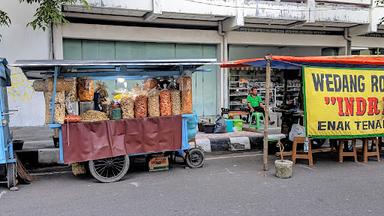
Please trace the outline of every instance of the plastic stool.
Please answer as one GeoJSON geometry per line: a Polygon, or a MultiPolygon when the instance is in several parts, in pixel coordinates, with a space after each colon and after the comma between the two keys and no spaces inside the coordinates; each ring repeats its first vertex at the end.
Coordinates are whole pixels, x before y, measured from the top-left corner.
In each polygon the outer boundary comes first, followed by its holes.
{"type": "Polygon", "coordinates": [[[263,113],[258,112],[254,112],[251,114],[250,121],[250,126],[251,128],[260,129],[261,127],[260,121],[264,122],[264,117],[263,113]],[[255,123],[253,125],[252,123],[252,119],[255,119],[255,123]]]}

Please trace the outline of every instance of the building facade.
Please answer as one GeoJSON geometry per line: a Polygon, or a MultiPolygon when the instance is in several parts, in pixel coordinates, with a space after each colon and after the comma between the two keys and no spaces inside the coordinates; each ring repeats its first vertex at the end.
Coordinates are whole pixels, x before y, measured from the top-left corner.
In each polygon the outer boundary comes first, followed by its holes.
{"type": "MultiPolygon", "coordinates": [[[[89,0],[91,9],[80,6],[63,6],[63,11],[70,23],[53,27],[52,31],[34,31],[24,26],[33,14],[34,7],[19,6],[17,1],[5,0],[5,7],[13,20],[13,25],[7,29],[2,29],[4,39],[0,44],[0,55],[9,59],[11,63],[17,59],[39,59],[43,58],[62,59],[161,59],[184,58],[216,58],[218,62],[244,58],[262,57],[268,54],[305,56],[316,55],[374,54],[381,52],[384,47],[384,31],[380,24],[384,10],[370,0],[281,0],[268,1],[254,0],[89,0]],[[23,17],[19,17],[19,8],[24,10],[23,17]]],[[[230,93],[228,70],[212,67],[212,73],[196,73],[193,78],[194,84],[194,106],[197,113],[202,116],[215,116],[221,107],[229,107],[230,93]]],[[[14,118],[13,125],[42,125],[44,101],[41,95],[24,89],[29,96],[23,99],[11,97],[11,106],[20,106],[20,111],[14,118]],[[37,103],[35,116],[30,116],[21,108],[30,107],[37,103]]],[[[14,92],[22,91],[16,85],[14,92]]]]}

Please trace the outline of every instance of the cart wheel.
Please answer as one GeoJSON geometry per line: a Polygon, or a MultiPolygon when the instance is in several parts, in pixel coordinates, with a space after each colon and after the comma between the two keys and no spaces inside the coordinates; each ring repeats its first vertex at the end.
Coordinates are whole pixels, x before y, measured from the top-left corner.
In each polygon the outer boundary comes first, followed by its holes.
{"type": "Polygon", "coordinates": [[[121,179],[128,172],[130,161],[129,163],[129,158],[126,154],[126,156],[121,156],[103,159],[96,160],[92,160],[88,162],[90,172],[93,177],[99,181],[105,183],[109,183],[117,181],[121,179]]]}
{"type": "Polygon", "coordinates": [[[187,165],[191,168],[199,168],[203,166],[205,161],[205,156],[203,151],[199,148],[193,148],[188,150],[185,158],[187,165]]]}
{"type": "Polygon", "coordinates": [[[17,172],[16,167],[16,163],[10,163],[6,165],[7,167],[7,184],[8,188],[11,188],[16,187],[17,182],[16,181],[16,176],[17,172]]]}

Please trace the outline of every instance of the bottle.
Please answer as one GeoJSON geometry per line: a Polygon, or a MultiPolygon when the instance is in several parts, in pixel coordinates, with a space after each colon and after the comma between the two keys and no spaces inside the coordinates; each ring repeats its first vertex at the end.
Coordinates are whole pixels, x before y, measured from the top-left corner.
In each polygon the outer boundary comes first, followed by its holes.
{"type": "Polygon", "coordinates": [[[308,152],[309,147],[309,143],[308,138],[306,138],[304,144],[304,152],[308,152]]]}

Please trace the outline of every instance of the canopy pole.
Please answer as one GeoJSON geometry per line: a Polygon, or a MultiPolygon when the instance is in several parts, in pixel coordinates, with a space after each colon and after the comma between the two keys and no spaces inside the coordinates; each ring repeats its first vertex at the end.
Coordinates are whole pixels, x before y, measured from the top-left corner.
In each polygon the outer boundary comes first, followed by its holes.
{"type": "Polygon", "coordinates": [[[59,67],[57,66],[55,66],[53,77],[53,91],[51,97],[51,105],[50,109],[51,113],[51,124],[55,124],[55,107],[56,97],[57,83],[57,79],[59,71],[59,67]]]}
{"type": "Polygon", "coordinates": [[[264,134],[263,153],[263,167],[264,171],[268,171],[268,136],[269,116],[269,110],[270,96],[271,76],[271,59],[270,55],[265,57],[266,63],[266,74],[265,93],[265,107],[264,126],[264,134]]]}

